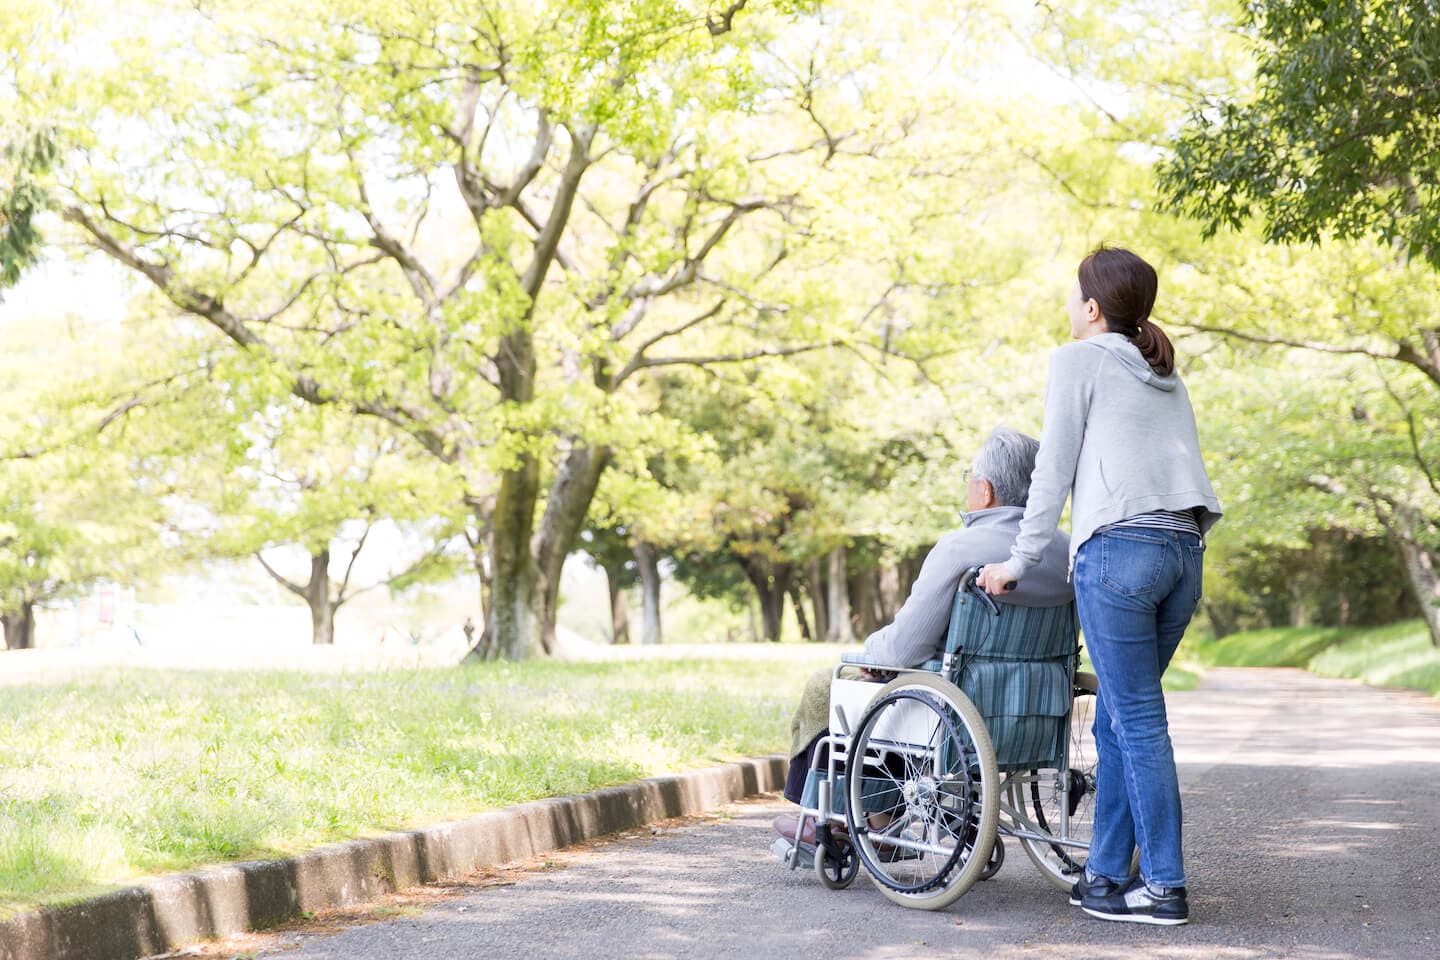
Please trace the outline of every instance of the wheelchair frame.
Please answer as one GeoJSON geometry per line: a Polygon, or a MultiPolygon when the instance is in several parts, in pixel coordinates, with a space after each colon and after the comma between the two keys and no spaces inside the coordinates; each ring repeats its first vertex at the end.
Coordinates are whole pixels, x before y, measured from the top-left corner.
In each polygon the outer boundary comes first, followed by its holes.
{"type": "MultiPolygon", "coordinates": [[[[966,663],[964,650],[953,648],[963,595],[973,596],[994,616],[1001,614],[994,601],[974,584],[978,566],[961,576],[946,652],[938,668],[863,665],[895,675],[888,683],[853,681],[843,675],[861,664],[840,663],[832,674],[831,729],[813,755],[811,773],[817,787],[815,806],[802,806],[797,838],[811,821],[815,824],[814,868],[824,885],[836,890],[850,885],[863,865],[875,885],[892,901],[916,909],[939,909],[953,903],[975,883],[994,876],[1004,863],[1004,838],[1016,839],[1049,882],[1067,891],[1083,869],[1093,817],[1095,757],[1090,721],[1098,685],[1093,675],[1078,672],[1079,645],[1071,611],[1070,649],[1063,654],[1069,699],[1063,716],[1057,716],[1060,742],[1053,764],[1002,770],[986,719],[958,684],[966,663]]],[[[801,845],[796,841],[785,858],[792,870],[801,864],[801,845]]]]}

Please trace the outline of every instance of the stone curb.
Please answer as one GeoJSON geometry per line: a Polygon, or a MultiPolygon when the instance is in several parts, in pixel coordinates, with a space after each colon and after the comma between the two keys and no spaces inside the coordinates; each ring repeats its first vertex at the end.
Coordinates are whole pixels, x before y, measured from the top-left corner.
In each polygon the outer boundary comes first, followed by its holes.
{"type": "Polygon", "coordinates": [[[0,960],[131,960],[171,951],[194,942],[266,927],[312,912],[361,903],[398,890],[521,859],[666,818],[694,815],[743,798],[783,788],[788,763],[782,755],[772,755],[688,773],[647,779],[578,796],[534,801],[431,827],[331,845],[285,860],[245,862],[159,878],[91,900],[24,913],[0,923],[0,960]]]}

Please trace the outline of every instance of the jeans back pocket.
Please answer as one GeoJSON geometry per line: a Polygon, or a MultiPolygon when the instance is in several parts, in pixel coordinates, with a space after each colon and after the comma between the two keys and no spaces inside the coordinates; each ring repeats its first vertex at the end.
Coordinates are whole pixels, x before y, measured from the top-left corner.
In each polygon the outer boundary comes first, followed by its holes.
{"type": "Polygon", "coordinates": [[[1155,591],[1162,577],[1169,545],[1164,535],[1125,531],[1108,531],[1099,535],[1101,540],[1101,582],[1108,589],[1124,596],[1137,596],[1155,591]]]}

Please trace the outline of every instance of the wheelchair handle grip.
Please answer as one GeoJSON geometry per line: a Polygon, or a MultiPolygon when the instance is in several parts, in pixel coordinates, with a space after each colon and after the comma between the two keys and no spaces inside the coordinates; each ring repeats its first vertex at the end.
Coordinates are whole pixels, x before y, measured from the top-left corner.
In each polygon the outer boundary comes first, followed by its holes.
{"type": "MultiPolygon", "coordinates": [[[[985,606],[991,615],[998,616],[1000,611],[995,600],[978,582],[979,575],[984,565],[977,565],[963,572],[959,586],[959,592],[968,592],[985,606]]],[[[1012,581],[1005,586],[1007,591],[1014,588],[1015,583],[1012,581]]]]}
{"type": "MultiPolygon", "coordinates": [[[[966,570],[963,574],[958,588],[963,591],[967,590],[973,593],[985,593],[988,597],[988,592],[976,584],[979,576],[985,565],[977,565],[966,570]]],[[[1009,592],[1015,590],[1018,585],[1018,580],[1008,580],[1003,585],[1003,592],[1009,592]]]]}

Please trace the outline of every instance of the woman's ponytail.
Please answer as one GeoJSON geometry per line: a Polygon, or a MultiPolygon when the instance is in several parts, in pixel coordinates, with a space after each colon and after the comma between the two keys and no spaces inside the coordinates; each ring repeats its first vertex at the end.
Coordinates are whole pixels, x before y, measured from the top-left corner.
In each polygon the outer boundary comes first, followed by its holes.
{"type": "Polygon", "coordinates": [[[1173,345],[1168,337],[1156,323],[1147,318],[1139,322],[1138,331],[1131,338],[1147,363],[1160,375],[1167,376],[1173,373],[1175,355],[1173,345]]]}
{"type": "Polygon", "coordinates": [[[1082,260],[1077,271],[1082,296],[1096,301],[1109,331],[1122,334],[1133,341],[1148,364],[1160,375],[1167,376],[1174,372],[1175,353],[1173,344],[1159,326],[1149,319],[1158,288],[1158,277],[1153,267],[1131,251],[1102,245],[1082,260]]]}

